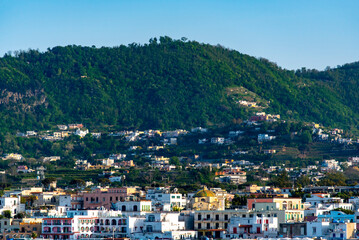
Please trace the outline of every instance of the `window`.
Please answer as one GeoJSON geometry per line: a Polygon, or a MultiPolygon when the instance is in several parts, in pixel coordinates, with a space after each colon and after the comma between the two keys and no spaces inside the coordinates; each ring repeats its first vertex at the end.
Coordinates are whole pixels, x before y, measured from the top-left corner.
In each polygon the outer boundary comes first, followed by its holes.
{"type": "Polygon", "coordinates": [[[175,198],[175,196],[172,196],[172,198],[175,198]]]}
{"type": "Polygon", "coordinates": [[[180,196],[177,196],[178,199],[180,199],[180,196]]]}
{"type": "Polygon", "coordinates": [[[314,235],[315,233],[316,235],[316,227],[311,228],[314,230],[312,230],[314,235]]]}
{"type": "Polygon", "coordinates": [[[228,215],[226,213],[224,216],[225,221],[226,220],[228,220],[228,215]]]}
{"type": "Polygon", "coordinates": [[[201,223],[198,223],[198,229],[201,229],[202,228],[201,223]]]}
{"type": "Polygon", "coordinates": [[[287,228],[285,227],[283,227],[283,233],[287,233],[287,228]]]}
{"type": "Polygon", "coordinates": [[[153,226],[151,225],[147,225],[146,230],[148,232],[153,232],[153,226]]]}
{"type": "Polygon", "coordinates": [[[304,227],[301,227],[301,235],[304,235],[305,234],[305,230],[304,227]]]}
{"type": "Polygon", "coordinates": [[[224,226],[225,229],[229,228],[228,227],[228,223],[225,223],[224,226]]]}
{"type": "Polygon", "coordinates": [[[206,219],[209,220],[210,219],[210,215],[208,213],[206,219]]]}
{"type": "Polygon", "coordinates": [[[207,229],[211,229],[210,223],[207,223],[207,229]]]}
{"type": "Polygon", "coordinates": [[[216,220],[219,220],[219,216],[218,213],[215,217],[216,220]]]}
{"type": "Polygon", "coordinates": [[[112,201],[112,197],[110,197],[110,201],[112,201]]]}
{"type": "Polygon", "coordinates": [[[200,213],[198,216],[198,220],[201,220],[202,218],[200,213]]]}
{"type": "Polygon", "coordinates": [[[88,201],[88,197],[86,197],[86,201],[88,201]]]}
{"type": "Polygon", "coordinates": [[[153,215],[149,215],[148,220],[150,222],[154,222],[155,220],[155,216],[153,215]]]}

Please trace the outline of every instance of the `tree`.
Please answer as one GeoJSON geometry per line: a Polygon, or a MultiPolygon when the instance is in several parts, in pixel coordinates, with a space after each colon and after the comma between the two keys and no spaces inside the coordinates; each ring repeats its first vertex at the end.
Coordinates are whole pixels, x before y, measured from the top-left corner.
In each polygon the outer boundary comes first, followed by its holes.
{"type": "Polygon", "coordinates": [[[56,181],[56,178],[52,177],[48,177],[50,178],[46,178],[43,180],[41,182],[45,188],[47,188],[51,185],[50,184],[56,181]]]}
{"type": "Polygon", "coordinates": [[[6,218],[10,219],[11,217],[11,211],[10,210],[6,210],[2,212],[2,215],[6,218]]]}
{"type": "Polygon", "coordinates": [[[36,232],[32,232],[31,237],[31,238],[36,239],[38,236],[36,232]]]}
{"type": "Polygon", "coordinates": [[[109,179],[107,178],[100,178],[99,180],[98,178],[98,182],[102,185],[100,186],[105,186],[111,183],[109,179]]]}
{"type": "Polygon", "coordinates": [[[304,130],[301,135],[301,139],[302,143],[307,144],[312,142],[312,134],[308,131],[310,130],[304,130]]]}
{"type": "Polygon", "coordinates": [[[237,193],[232,200],[232,206],[243,206],[247,205],[247,196],[239,196],[237,193]]]}
{"type": "Polygon", "coordinates": [[[23,213],[18,213],[13,217],[16,219],[21,219],[25,217],[25,214],[23,213]]]}
{"type": "Polygon", "coordinates": [[[180,166],[180,162],[178,157],[175,156],[170,158],[170,163],[171,165],[180,166]]]}
{"type": "Polygon", "coordinates": [[[292,185],[292,183],[289,178],[288,174],[286,170],[282,170],[278,176],[274,178],[273,184],[278,187],[280,188],[287,187],[291,187],[292,185]]]}
{"type": "Polygon", "coordinates": [[[339,172],[334,172],[332,173],[327,173],[325,177],[321,179],[318,183],[318,185],[323,186],[345,186],[346,184],[345,182],[347,178],[343,173],[339,172]]]}
{"type": "Polygon", "coordinates": [[[83,179],[74,179],[70,181],[70,185],[76,185],[76,187],[83,187],[87,184],[86,183],[83,179]]]}
{"type": "Polygon", "coordinates": [[[299,177],[295,182],[296,187],[300,188],[303,187],[304,187],[310,184],[310,178],[308,176],[304,175],[303,175],[299,177]]]}

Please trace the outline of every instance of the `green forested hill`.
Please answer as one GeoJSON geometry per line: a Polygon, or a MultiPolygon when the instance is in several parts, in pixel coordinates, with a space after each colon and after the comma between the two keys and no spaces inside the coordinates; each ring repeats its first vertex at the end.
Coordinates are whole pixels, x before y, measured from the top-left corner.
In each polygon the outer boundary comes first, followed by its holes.
{"type": "Polygon", "coordinates": [[[359,110],[358,82],[359,78],[359,64],[355,63],[321,72],[313,70],[287,71],[264,59],[258,59],[218,46],[213,46],[192,41],[173,40],[167,36],[159,39],[151,39],[149,44],[141,45],[134,44],[110,48],[83,47],[79,46],[55,47],[43,53],[33,50],[18,52],[14,56],[6,55],[0,59],[0,132],[20,130],[43,129],[55,124],[78,122],[85,123],[88,127],[113,125],[119,128],[160,128],[164,129],[214,125],[230,123],[234,119],[244,119],[250,114],[248,109],[239,106],[227,89],[238,87],[244,87],[269,103],[264,111],[279,114],[288,119],[299,119],[348,128],[358,128],[359,110]]]}

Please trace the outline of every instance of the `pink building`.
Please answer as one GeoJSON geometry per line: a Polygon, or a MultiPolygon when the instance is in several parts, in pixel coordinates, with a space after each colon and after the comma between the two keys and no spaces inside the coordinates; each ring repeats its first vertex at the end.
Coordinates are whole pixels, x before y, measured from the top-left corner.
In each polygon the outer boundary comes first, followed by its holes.
{"type": "Polygon", "coordinates": [[[135,192],[133,188],[124,187],[119,188],[97,189],[96,190],[90,193],[84,193],[83,196],[84,209],[95,209],[102,206],[109,210],[111,207],[111,203],[115,203],[119,201],[123,200],[128,196],[135,192]]]}
{"type": "Polygon", "coordinates": [[[72,226],[73,222],[73,218],[47,218],[43,220],[42,229],[42,237],[48,239],[71,239],[73,234],[73,230],[72,226]]]}

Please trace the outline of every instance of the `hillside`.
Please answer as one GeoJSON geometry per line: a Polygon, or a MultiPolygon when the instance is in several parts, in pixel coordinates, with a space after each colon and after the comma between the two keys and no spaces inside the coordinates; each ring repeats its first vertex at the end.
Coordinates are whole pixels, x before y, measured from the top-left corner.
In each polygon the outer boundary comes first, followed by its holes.
{"type": "Polygon", "coordinates": [[[43,53],[33,50],[15,53],[15,56],[6,55],[0,59],[0,132],[43,129],[55,124],[82,122],[88,127],[100,127],[115,126],[119,128],[157,128],[166,129],[229,124],[234,119],[243,119],[249,116],[254,109],[242,106],[238,102],[243,95],[243,100],[257,101],[265,112],[280,114],[287,119],[299,119],[307,121],[313,121],[327,125],[354,129],[358,129],[359,111],[358,91],[359,63],[354,63],[321,72],[313,70],[288,71],[265,59],[258,59],[218,46],[213,46],[192,41],[173,40],[167,36],[159,39],[151,39],[149,44],[142,45],[134,44],[110,48],[104,47],[100,48],[75,46],[55,47],[43,53]],[[232,89],[242,89],[234,94],[227,93],[232,89]]]}

